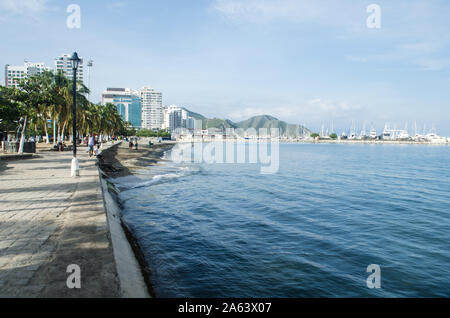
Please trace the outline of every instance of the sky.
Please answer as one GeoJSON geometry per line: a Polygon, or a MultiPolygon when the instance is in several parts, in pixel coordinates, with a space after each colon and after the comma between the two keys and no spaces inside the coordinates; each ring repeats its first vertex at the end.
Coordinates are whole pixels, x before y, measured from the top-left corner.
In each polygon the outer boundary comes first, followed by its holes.
{"type": "MultiPolygon", "coordinates": [[[[450,136],[450,1],[443,0],[191,0],[128,1],[0,0],[0,26],[1,30],[0,65],[22,65],[24,61],[43,62],[52,67],[55,56],[76,51],[85,59],[92,59],[94,63],[91,74],[91,100],[98,103],[106,87],[128,87],[138,89],[146,85],[162,92],[164,105],[176,104],[209,117],[227,118],[237,122],[255,115],[267,114],[294,124],[303,124],[316,131],[332,127],[339,133],[354,126],[382,130],[386,122],[392,127],[422,130],[435,127],[439,134],[450,136]],[[77,3],[81,10],[81,28],[67,28],[67,6],[77,3]],[[367,6],[376,3],[380,9],[380,28],[369,28],[367,6]]],[[[4,74],[2,70],[0,80],[4,84],[4,74]]]]}

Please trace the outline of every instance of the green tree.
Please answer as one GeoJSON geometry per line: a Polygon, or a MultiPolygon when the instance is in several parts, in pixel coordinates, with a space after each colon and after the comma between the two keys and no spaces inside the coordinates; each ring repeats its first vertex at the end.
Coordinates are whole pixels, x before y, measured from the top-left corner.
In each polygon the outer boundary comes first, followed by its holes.
{"type": "Polygon", "coordinates": [[[20,89],[16,90],[15,93],[16,100],[22,105],[24,116],[24,123],[22,129],[19,148],[19,154],[23,153],[23,148],[25,140],[26,134],[27,124],[36,124],[44,106],[47,102],[46,95],[44,91],[43,78],[41,75],[35,75],[26,78],[20,81],[19,86],[20,89]]]}
{"type": "Polygon", "coordinates": [[[157,136],[157,132],[156,134],[153,130],[147,129],[142,129],[138,131],[137,134],[138,137],[155,137],[157,136]]]}
{"type": "Polygon", "coordinates": [[[132,125],[130,122],[125,122],[123,127],[121,131],[120,130],[120,135],[128,137],[132,136],[136,136],[137,132],[137,131],[132,125]]]}
{"type": "Polygon", "coordinates": [[[0,131],[6,132],[17,129],[19,119],[23,114],[23,110],[20,103],[16,99],[16,89],[0,86],[0,131]]]}
{"type": "Polygon", "coordinates": [[[100,133],[107,135],[113,136],[117,133],[122,132],[125,125],[122,118],[118,112],[116,107],[113,103],[108,103],[104,106],[100,107],[101,113],[100,133]]]}
{"type": "MultiPolygon", "coordinates": [[[[48,143],[48,122],[50,118],[53,123],[53,140],[55,144],[57,135],[59,140],[64,140],[65,131],[71,131],[73,123],[73,83],[60,71],[58,72],[45,72],[39,75],[31,76],[24,79],[19,83],[19,89],[0,87],[0,129],[6,131],[17,128],[20,116],[24,118],[24,123],[22,131],[20,148],[22,152],[27,129],[34,134],[46,134],[48,143]]],[[[86,96],[89,92],[88,88],[80,82],[76,84],[77,104],[77,132],[81,135],[94,133],[112,136],[119,134],[136,134],[135,130],[130,124],[123,121],[114,104],[101,105],[90,103],[86,96]]]]}
{"type": "Polygon", "coordinates": [[[171,134],[165,130],[160,130],[157,135],[158,137],[167,138],[171,138],[171,134]]]}
{"type": "Polygon", "coordinates": [[[338,139],[336,138],[338,137],[336,133],[333,133],[329,135],[330,138],[334,140],[334,139],[338,139]]]}

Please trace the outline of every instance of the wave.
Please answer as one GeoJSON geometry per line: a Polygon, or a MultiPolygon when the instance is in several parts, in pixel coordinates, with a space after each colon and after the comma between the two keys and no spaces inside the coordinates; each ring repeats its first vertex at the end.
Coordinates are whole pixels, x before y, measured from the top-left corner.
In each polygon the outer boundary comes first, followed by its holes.
{"type": "Polygon", "coordinates": [[[142,182],[131,184],[120,184],[122,192],[135,189],[141,188],[172,181],[176,179],[190,175],[195,174],[201,171],[200,167],[188,166],[183,166],[181,167],[176,167],[176,169],[165,169],[164,173],[154,175],[151,179],[142,182]]]}

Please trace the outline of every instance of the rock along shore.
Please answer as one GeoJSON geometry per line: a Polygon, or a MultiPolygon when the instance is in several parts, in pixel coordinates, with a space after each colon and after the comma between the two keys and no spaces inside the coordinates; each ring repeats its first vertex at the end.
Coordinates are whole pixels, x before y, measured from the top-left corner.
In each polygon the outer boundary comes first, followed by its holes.
{"type": "Polygon", "coordinates": [[[101,176],[101,181],[105,203],[105,209],[107,213],[117,267],[121,284],[122,293],[124,297],[156,297],[150,281],[151,273],[139,244],[132,232],[121,219],[121,205],[116,188],[110,179],[133,175],[133,170],[138,169],[146,168],[157,163],[161,158],[165,152],[173,147],[174,143],[170,143],[155,144],[150,148],[146,145],[137,150],[128,148],[128,144],[124,142],[121,144],[113,147],[101,153],[98,164],[101,176]]]}

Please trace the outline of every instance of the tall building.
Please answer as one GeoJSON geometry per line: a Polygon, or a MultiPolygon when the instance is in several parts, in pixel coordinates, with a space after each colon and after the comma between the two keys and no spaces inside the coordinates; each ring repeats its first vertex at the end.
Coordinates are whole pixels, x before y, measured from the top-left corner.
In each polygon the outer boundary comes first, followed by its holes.
{"type": "Polygon", "coordinates": [[[114,99],[118,96],[123,96],[132,94],[131,93],[131,89],[125,88],[107,88],[106,91],[103,92],[102,97],[102,105],[106,105],[108,103],[114,103],[114,99]]]}
{"type": "Polygon", "coordinates": [[[122,117],[125,122],[130,122],[133,127],[139,129],[142,127],[142,114],[141,101],[140,96],[133,94],[125,96],[118,96],[114,99],[114,103],[118,109],[119,113],[122,117]]]}
{"type": "Polygon", "coordinates": [[[193,130],[195,129],[195,119],[189,116],[189,112],[187,110],[176,105],[170,105],[164,108],[164,122],[163,127],[171,132],[173,132],[175,129],[182,128],[193,130]]]}
{"type": "Polygon", "coordinates": [[[185,125],[184,127],[189,130],[194,130],[196,128],[195,123],[195,119],[192,117],[188,117],[185,121],[185,125]]]}
{"type": "Polygon", "coordinates": [[[127,88],[108,88],[102,95],[102,105],[106,105],[107,103],[111,103],[115,105],[119,113],[124,121],[131,123],[134,128],[140,129],[142,126],[142,112],[141,99],[138,91],[127,88]]]}
{"type": "Polygon", "coordinates": [[[170,130],[170,114],[175,111],[181,110],[181,108],[176,105],[170,105],[163,108],[163,122],[162,129],[165,129],[170,130]]]}
{"type": "Polygon", "coordinates": [[[29,76],[42,74],[45,71],[50,71],[52,68],[46,67],[44,63],[34,63],[26,61],[23,66],[16,66],[6,65],[5,70],[5,87],[13,87],[18,88],[19,81],[29,76]]]}
{"type": "MultiPolygon", "coordinates": [[[[73,75],[72,64],[70,60],[71,56],[70,54],[64,54],[54,59],[56,60],[54,62],[54,67],[55,71],[57,71],[61,70],[64,74],[64,75],[70,79],[72,79],[73,75]]],[[[80,57],[81,61],[79,64],[77,71],[77,80],[84,82],[84,73],[83,62],[83,58],[80,57]]]]}
{"type": "Polygon", "coordinates": [[[161,129],[163,125],[163,115],[162,96],[162,92],[157,92],[152,88],[148,86],[141,88],[140,93],[142,108],[142,128],[148,129],[157,130],[161,129]]]}
{"type": "Polygon", "coordinates": [[[177,109],[179,110],[173,110],[173,111],[169,113],[169,131],[172,132],[176,129],[178,128],[182,128],[182,113],[181,109],[177,109]]]}

